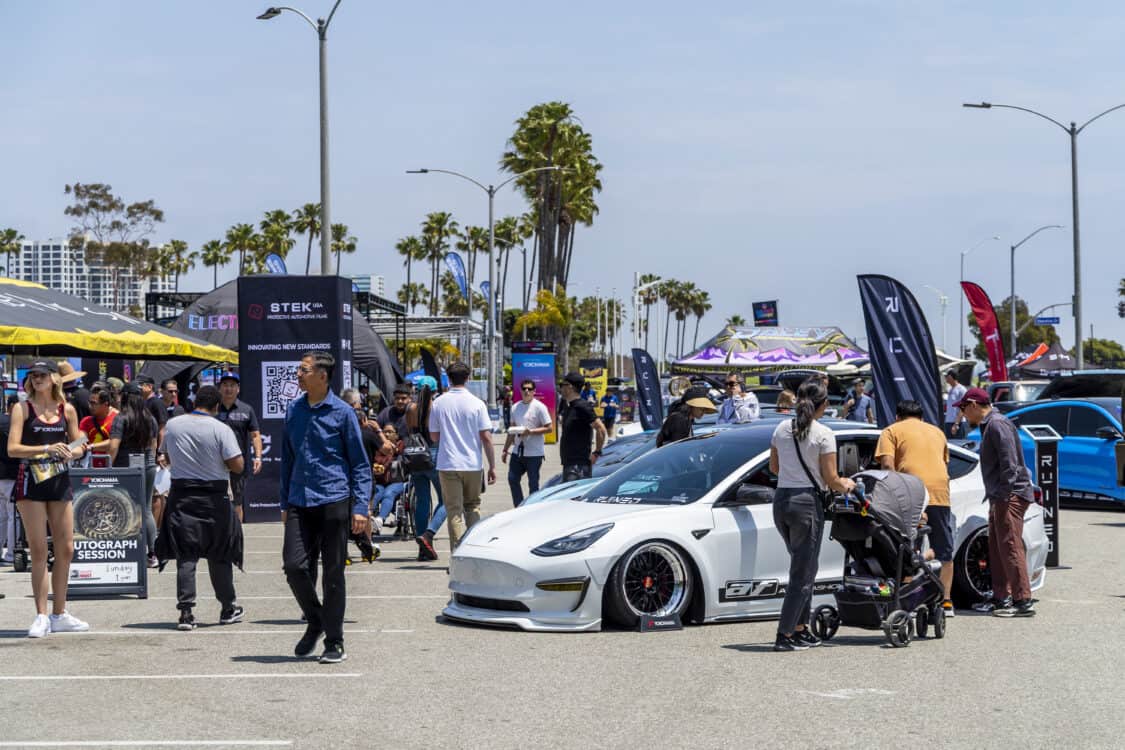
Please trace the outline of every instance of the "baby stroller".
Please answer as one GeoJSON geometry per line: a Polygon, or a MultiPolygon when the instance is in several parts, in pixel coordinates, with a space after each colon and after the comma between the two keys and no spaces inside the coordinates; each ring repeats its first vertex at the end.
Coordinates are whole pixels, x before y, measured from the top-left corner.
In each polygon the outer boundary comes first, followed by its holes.
{"type": "Polygon", "coordinates": [[[906,647],[914,636],[925,638],[932,626],[934,638],[944,638],[946,628],[943,586],[934,568],[940,564],[924,562],[920,548],[922,540],[929,531],[929,527],[919,525],[926,500],[926,490],[921,480],[910,475],[873,469],[853,476],[857,486],[856,495],[839,497],[834,504],[831,537],[845,549],[844,578],[835,593],[836,606],[824,605],[815,610],[811,625],[814,635],[824,640],[832,638],[841,624],[872,630],[882,629],[890,646],[906,647]]]}

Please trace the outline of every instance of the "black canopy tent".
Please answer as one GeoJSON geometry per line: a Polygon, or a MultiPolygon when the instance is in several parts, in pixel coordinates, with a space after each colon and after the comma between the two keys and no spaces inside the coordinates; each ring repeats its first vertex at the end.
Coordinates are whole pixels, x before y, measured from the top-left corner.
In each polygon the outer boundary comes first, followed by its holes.
{"type": "MultiPolygon", "coordinates": [[[[237,351],[239,343],[237,281],[231,281],[200,297],[190,304],[170,327],[173,331],[181,331],[237,351]]],[[[383,340],[361,316],[354,316],[352,367],[365,375],[385,394],[391,393],[395,385],[405,380],[393,356],[383,340]]],[[[183,361],[146,363],[141,372],[152,377],[158,382],[168,378],[175,378],[187,371],[188,377],[194,378],[206,365],[183,361]]]]}

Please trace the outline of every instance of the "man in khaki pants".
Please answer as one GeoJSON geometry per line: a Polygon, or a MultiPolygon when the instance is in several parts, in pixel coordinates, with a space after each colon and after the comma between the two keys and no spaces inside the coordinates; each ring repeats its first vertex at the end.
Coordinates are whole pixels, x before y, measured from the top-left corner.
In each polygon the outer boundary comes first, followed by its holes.
{"type": "Polygon", "coordinates": [[[466,530],[478,521],[481,489],[482,451],[488,462],[487,484],[493,484],[496,479],[494,451],[491,435],[491,423],[486,404],[464,388],[470,373],[468,365],[457,361],[446,369],[452,387],[432,404],[428,427],[431,439],[438,447],[436,468],[448,518],[451,549],[455,549],[466,530]]]}

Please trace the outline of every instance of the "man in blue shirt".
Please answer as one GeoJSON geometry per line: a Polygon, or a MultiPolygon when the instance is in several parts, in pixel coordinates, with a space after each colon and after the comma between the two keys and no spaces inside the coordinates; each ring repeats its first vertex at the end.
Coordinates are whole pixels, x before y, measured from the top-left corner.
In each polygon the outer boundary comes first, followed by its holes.
{"type": "Polygon", "coordinates": [[[616,420],[619,404],[617,397],[612,393],[607,391],[600,401],[603,411],[601,419],[603,424],[607,430],[607,434],[612,438],[614,425],[616,420]]]}
{"type": "Polygon", "coordinates": [[[847,420],[875,424],[874,402],[870,395],[865,394],[865,381],[861,378],[857,378],[853,384],[853,390],[844,406],[845,416],[847,420]]]}
{"type": "Polygon", "coordinates": [[[372,489],[372,470],[364,448],[359,423],[352,407],[331,392],[329,387],[336,361],[328,352],[316,351],[303,355],[298,371],[298,385],[305,395],[290,403],[287,412],[280,481],[280,505],[284,527],[283,568],[291,589],[307,621],[307,630],[294,649],[297,657],[312,655],[322,634],[326,637],[320,663],[338,663],[344,660],[343,623],[346,603],[344,574],[349,533],[364,533],[368,519],[368,503],[372,489]],[[323,560],[323,604],[317,596],[315,583],[318,554],[323,560]]]}

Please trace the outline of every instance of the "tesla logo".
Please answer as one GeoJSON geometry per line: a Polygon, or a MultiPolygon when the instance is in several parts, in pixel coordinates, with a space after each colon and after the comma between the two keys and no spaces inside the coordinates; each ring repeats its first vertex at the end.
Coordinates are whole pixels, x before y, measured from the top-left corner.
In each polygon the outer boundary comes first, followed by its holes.
{"type": "Polygon", "coordinates": [[[264,308],[259,304],[254,303],[248,306],[247,311],[247,316],[254,320],[262,320],[264,316],[264,308]]]}
{"type": "Polygon", "coordinates": [[[885,298],[886,306],[886,312],[891,313],[898,313],[900,309],[899,297],[895,296],[885,298]]]}

